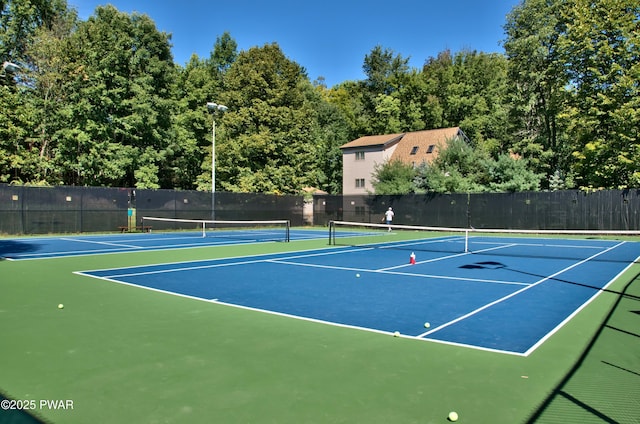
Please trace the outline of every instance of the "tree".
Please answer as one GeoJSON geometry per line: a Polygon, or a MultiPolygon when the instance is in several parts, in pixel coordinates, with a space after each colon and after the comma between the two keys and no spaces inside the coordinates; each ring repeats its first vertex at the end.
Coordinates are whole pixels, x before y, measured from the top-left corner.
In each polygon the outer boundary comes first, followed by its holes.
{"type": "Polygon", "coordinates": [[[489,180],[487,186],[490,192],[506,192],[537,191],[540,189],[540,183],[544,175],[542,174],[537,174],[530,169],[526,159],[518,158],[505,154],[499,156],[497,160],[491,160],[486,163],[488,168],[487,173],[489,180]]]}
{"type": "Polygon", "coordinates": [[[158,188],[172,178],[171,168],[166,166],[171,155],[167,142],[173,139],[171,116],[175,104],[172,98],[172,85],[176,75],[170,51],[169,35],[157,31],[149,16],[137,14],[128,15],[120,12],[112,6],[97,7],[95,15],[80,25],[69,41],[67,60],[72,71],[67,107],[70,125],[55,136],[59,139],[54,162],[61,170],[67,184],[134,186],[141,188],[158,188]]]}
{"type": "Polygon", "coordinates": [[[36,31],[41,28],[49,28],[58,17],[68,13],[66,0],[2,0],[0,4],[0,60],[18,62],[26,66],[30,65],[31,59],[27,51],[33,43],[36,31]]]}
{"type": "Polygon", "coordinates": [[[321,85],[314,85],[313,91],[308,93],[307,97],[316,113],[316,121],[311,138],[315,140],[317,154],[315,158],[314,173],[312,185],[317,188],[332,194],[336,194],[342,192],[342,153],[340,146],[349,141],[349,124],[341,109],[336,105],[329,102],[330,91],[321,85]]]}
{"type": "Polygon", "coordinates": [[[208,60],[202,60],[194,55],[179,76],[176,93],[178,104],[178,112],[176,116],[177,138],[174,150],[176,176],[180,176],[180,185],[173,185],[188,188],[195,188],[199,190],[211,190],[211,147],[212,118],[206,108],[206,102],[217,101],[223,89],[223,80],[230,67],[237,58],[237,44],[230,34],[225,32],[222,36],[218,37],[208,60]]]}
{"type": "Polygon", "coordinates": [[[401,195],[415,192],[415,187],[413,181],[416,175],[414,167],[399,160],[393,160],[375,165],[371,181],[375,195],[401,195]]]}
{"type": "Polygon", "coordinates": [[[390,49],[384,49],[380,46],[376,46],[364,59],[363,70],[367,78],[361,85],[363,111],[366,117],[366,126],[360,129],[362,134],[380,134],[397,132],[403,126],[399,120],[400,113],[399,102],[396,96],[398,90],[402,85],[409,70],[408,64],[409,58],[404,58],[390,49]]]}
{"type": "Polygon", "coordinates": [[[450,51],[445,51],[428,60],[423,67],[422,74],[424,93],[421,97],[423,106],[423,120],[431,128],[438,128],[454,126],[462,126],[476,145],[486,150],[494,157],[508,152],[510,141],[507,129],[507,62],[504,55],[480,53],[473,51],[462,51],[453,55],[450,51]]]}
{"type": "Polygon", "coordinates": [[[485,151],[471,146],[466,141],[459,138],[455,138],[447,141],[446,147],[442,150],[431,164],[422,164],[418,169],[415,182],[418,189],[430,192],[446,193],[461,192],[490,192],[539,190],[542,176],[530,170],[528,162],[524,159],[505,154],[499,155],[498,159],[494,159],[485,151]]]}
{"type": "Polygon", "coordinates": [[[371,135],[369,115],[365,108],[364,94],[361,82],[347,81],[330,88],[325,97],[327,101],[336,107],[344,118],[348,126],[348,137],[346,141],[352,140],[364,135],[371,135]]]}
{"type": "Polygon", "coordinates": [[[25,176],[26,147],[27,147],[23,141],[28,134],[28,129],[33,126],[31,109],[24,104],[23,98],[13,86],[8,86],[0,83],[0,119],[0,182],[24,182],[25,176]]]}
{"type": "Polygon", "coordinates": [[[379,45],[374,47],[371,51],[364,59],[363,70],[366,76],[365,85],[371,96],[373,98],[380,94],[390,94],[397,89],[393,82],[409,71],[408,63],[410,58],[404,58],[390,49],[384,49],[379,45]]]}
{"type": "Polygon", "coordinates": [[[313,166],[316,162],[317,144],[313,138],[316,115],[306,95],[313,89],[302,67],[286,58],[277,44],[273,43],[262,47],[255,47],[240,53],[225,75],[224,92],[219,100],[230,108],[223,118],[220,131],[219,148],[216,153],[219,159],[217,168],[223,190],[238,192],[296,193],[314,182],[313,166]]]}
{"type": "Polygon", "coordinates": [[[640,7],[634,0],[576,0],[568,2],[557,0],[529,0],[514,8],[507,20],[505,49],[507,53],[512,91],[512,121],[516,126],[511,130],[517,137],[513,150],[532,161],[536,170],[546,173],[546,184],[557,184],[558,176],[566,182],[574,181],[582,187],[611,188],[637,187],[640,182],[637,129],[639,120],[638,81],[640,74],[640,49],[638,25],[640,18],[640,7]]]}
{"type": "Polygon", "coordinates": [[[180,70],[175,88],[176,104],[174,123],[176,138],[174,142],[170,144],[174,159],[172,163],[174,179],[170,187],[188,189],[211,190],[211,118],[206,110],[206,103],[216,98],[214,93],[217,93],[214,81],[211,77],[210,65],[193,54],[184,69],[180,70]]]}
{"type": "Polygon", "coordinates": [[[76,19],[75,13],[67,11],[67,6],[64,0],[43,1],[39,0],[0,1],[0,62],[9,61],[18,63],[21,69],[16,75],[4,72],[0,79],[0,160],[0,181],[45,184],[48,173],[52,166],[49,162],[50,144],[50,132],[42,138],[42,129],[54,122],[52,110],[43,111],[41,99],[45,95],[51,100],[55,99],[52,90],[54,81],[38,78],[41,69],[38,54],[44,52],[51,47],[53,38],[64,36],[65,31],[69,31],[76,19]],[[50,38],[46,34],[56,34],[50,38]]]}
{"type": "Polygon", "coordinates": [[[640,152],[638,134],[640,123],[640,23],[640,4],[635,0],[574,0],[563,12],[563,18],[566,22],[566,30],[559,38],[558,43],[566,75],[570,96],[567,107],[560,117],[567,122],[568,130],[574,143],[573,156],[575,160],[573,167],[578,184],[583,187],[608,188],[631,188],[640,186],[640,152]]]}
{"type": "Polygon", "coordinates": [[[416,180],[416,184],[419,189],[429,192],[449,193],[458,192],[473,192],[484,191],[479,181],[488,179],[484,174],[487,170],[483,165],[489,158],[486,153],[476,150],[463,139],[457,137],[446,141],[446,147],[439,151],[437,156],[431,164],[422,164],[419,168],[416,180]]]}
{"type": "Polygon", "coordinates": [[[25,155],[28,159],[21,170],[26,180],[58,184],[62,183],[66,180],[52,160],[55,156],[60,134],[65,132],[68,124],[65,106],[68,100],[69,76],[73,71],[66,59],[67,55],[67,41],[76,28],[78,21],[75,12],[58,15],[49,25],[38,28],[33,35],[33,43],[27,48],[26,52],[30,59],[32,80],[29,85],[31,88],[28,97],[34,120],[34,126],[30,128],[30,133],[27,138],[29,148],[25,155]]]}
{"type": "Polygon", "coordinates": [[[237,42],[231,36],[229,32],[224,32],[221,37],[217,37],[214,47],[209,59],[210,64],[217,75],[220,79],[224,75],[235,61],[238,55],[237,46],[237,42]]]}
{"type": "Polygon", "coordinates": [[[516,152],[530,160],[536,172],[542,172],[547,175],[547,179],[557,171],[567,175],[570,171],[571,155],[571,147],[568,136],[558,116],[565,106],[566,99],[564,67],[568,65],[561,60],[558,38],[565,32],[565,22],[562,18],[563,0],[528,0],[515,7],[507,17],[507,21],[504,28],[507,36],[504,46],[508,60],[510,119],[512,126],[510,130],[514,137],[513,147],[516,152]]]}

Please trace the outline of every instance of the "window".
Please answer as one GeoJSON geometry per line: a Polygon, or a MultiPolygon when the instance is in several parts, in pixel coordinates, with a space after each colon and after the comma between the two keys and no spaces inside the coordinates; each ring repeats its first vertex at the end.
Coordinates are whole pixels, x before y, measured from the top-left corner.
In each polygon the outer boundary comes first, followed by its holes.
{"type": "Polygon", "coordinates": [[[435,147],[435,145],[431,144],[433,145],[429,145],[427,152],[429,155],[429,153],[433,153],[433,151],[435,147]]]}
{"type": "Polygon", "coordinates": [[[363,178],[358,178],[360,179],[356,179],[356,185],[355,183],[356,188],[364,188],[365,186],[365,179],[363,178]]]}
{"type": "Polygon", "coordinates": [[[411,151],[410,154],[411,155],[416,155],[418,150],[419,146],[414,146],[411,151]]]}
{"type": "Polygon", "coordinates": [[[358,151],[360,152],[355,152],[355,159],[358,160],[364,160],[365,158],[365,152],[363,151],[358,151]]]}

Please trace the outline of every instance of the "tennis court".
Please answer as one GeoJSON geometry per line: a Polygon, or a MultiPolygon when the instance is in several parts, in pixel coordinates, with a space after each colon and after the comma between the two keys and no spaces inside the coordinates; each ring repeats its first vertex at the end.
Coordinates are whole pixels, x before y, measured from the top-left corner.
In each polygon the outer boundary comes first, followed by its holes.
{"type": "Polygon", "coordinates": [[[0,312],[6,319],[1,395],[11,399],[73,400],[74,410],[39,409],[27,412],[48,422],[396,422],[447,422],[449,411],[457,411],[461,422],[525,422],[533,415],[537,422],[596,422],[604,416],[611,422],[634,423],[638,406],[623,399],[637,392],[634,361],[638,337],[633,337],[640,297],[624,292],[637,279],[640,244],[635,237],[520,235],[396,228],[392,229],[352,226],[330,233],[328,228],[290,228],[288,236],[282,227],[193,231],[178,230],[79,236],[10,238],[0,240],[3,279],[0,312]],[[617,390],[592,390],[590,384],[605,377],[615,382],[617,390]],[[615,316],[610,308],[622,299],[615,316]]]}
{"type": "MultiPolygon", "coordinates": [[[[462,252],[463,236],[449,236],[385,242],[384,238],[394,238],[396,233],[377,232],[379,244],[269,255],[86,271],[80,274],[199,299],[332,324],[426,340],[456,344],[514,354],[528,355],[566,321],[626,270],[640,256],[640,246],[634,242],[610,240],[546,239],[532,238],[520,239],[484,236],[474,238],[472,242],[481,247],[475,251],[462,252]],[[408,251],[412,249],[420,253],[415,264],[410,264],[408,251]]],[[[367,233],[359,232],[347,236],[368,237],[367,233]]],[[[299,238],[310,236],[306,231],[299,238]]]]}
{"type": "MultiPolygon", "coordinates": [[[[186,231],[160,231],[140,233],[109,234],[103,235],[85,235],[15,238],[5,239],[0,242],[0,257],[10,260],[20,260],[75,256],[124,253],[129,252],[206,247],[267,242],[286,242],[292,240],[304,240],[320,238],[326,238],[326,232],[319,230],[311,230],[297,229],[291,233],[283,220],[280,227],[274,228],[273,224],[268,227],[247,229],[243,228],[207,230],[204,236],[202,230],[186,231]]],[[[252,225],[259,225],[259,221],[252,221],[252,225]]]]}

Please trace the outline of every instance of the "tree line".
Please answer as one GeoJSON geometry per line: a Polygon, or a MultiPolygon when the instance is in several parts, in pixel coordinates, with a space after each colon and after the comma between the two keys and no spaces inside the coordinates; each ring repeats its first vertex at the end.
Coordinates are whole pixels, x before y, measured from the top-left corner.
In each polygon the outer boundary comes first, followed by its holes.
{"type": "Polygon", "coordinates": [[[363,58],[364,79],[327,87],[321,77],[311,82],[303,66],[289,59],[276,42],[241,51],[230,33],[218,35],[208,58],[193,57],[183,66],[173,63],[170,35],[158,30],[149,15],[122,13],[112,6],[101,6],[84,22],[64,0],[6,0],[0,4],[0,61],[18,64],[20,70],[5,68],[0,75],[0,182],[21,184],[111,186],[211,190],[212,118],[216,124],[216,190],[235,192],[297,193],[310,186],[335,194],[342,191],[341,145],[361,136],[460,126],[469,138],[468,144],[452,141],[433,164],[407,168],[400,164],[379,164],[375,177],[377,193],[541,190],[565,188],[640,188],[639,102],[640,60],[640,7],[636,0],[524,0],[512,9],[505,21],[504,54],[447,50],[426,59],[421,69],[409,68],[409,58],[377,45],[363,58]],[[210,100],[228,106],[228,112],[212,116],[205,106],[210,100]]]}

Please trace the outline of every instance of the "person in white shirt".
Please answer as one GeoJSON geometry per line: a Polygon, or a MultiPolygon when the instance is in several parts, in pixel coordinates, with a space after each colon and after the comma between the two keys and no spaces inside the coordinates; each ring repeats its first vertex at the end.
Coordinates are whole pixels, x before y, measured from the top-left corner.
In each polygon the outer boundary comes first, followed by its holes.
{"type": "Polygon", "coordinates": [[[388,231],[391,231],[391,224],[393,220],[394,214],[392,207],[389,207],[387,211],[385,212],[385,216],[386,224],[389,226],[388,231]]]}

